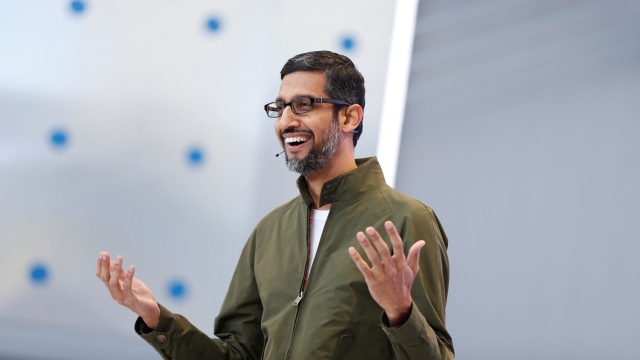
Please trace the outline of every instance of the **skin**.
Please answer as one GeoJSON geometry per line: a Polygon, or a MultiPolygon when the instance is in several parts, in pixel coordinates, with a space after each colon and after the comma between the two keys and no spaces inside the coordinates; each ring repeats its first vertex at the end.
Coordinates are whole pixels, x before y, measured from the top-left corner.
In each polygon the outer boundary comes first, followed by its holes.
{"type": "MultiPolygon", "coordinates": [[[[410,291],[418,270],[419,253],[425,242],[421,240],[413,245],[405,258],[401,238],[392,222],[388,220],[385,224],[385,229],[391,241],[393,254],[380,235],[373,227],[369,227],[355,234],[366,257],[365,260],[353,246],[348,249],[349,253],[355,264],[364,277],[369,290],[373,298],[385,312],[391,326],[403,325],[409,317],[413,302],[410,291]]],[[[153,329],[159,324],[160,310],[153,294],[145,284],[135,277],[135,268],[132,264],[125,272],[123,268],[123,257],[118,255],[114,262],[108,252],[100,252],[96,270],[96,275],[106,286],[112,298],[141,317],[148,327],[153,329]]],[[[333,119],[334,104],[316,104],[313,110],[304,114],[294,114],[288,106],[274,124],[275,133],[289,158],[303,159],[313,147],[318,147],[322,145],[327,130],[333,119]],[[310,139],[303,144],[295,147],[284,143],[284,138],[301,136],[310,139]]],[[[314,209],[330,209],[331,203],[318,208],[322,186],[325,182],[356,168],[352,131],[361,123],[364,111],[359,104],[343,107],[338,114],[339,130],[339,144],[336,152],[322,169],[315,173],[305,177],[313,202],[314,209]]],[[[326,79],[322,73],[298,71],[284,76],[277,98],[288,102],[297,96],[330,97],[324,91],[326,79]]]]}
{"type": "Polygon", "coordinates": [[[369,290],[373,298],[385,311],[391,327],[399,326],[405,323],[410,315],[413,302],[410,291],[414,280],[419,269],[419,252],[426,243],[421,240],[412,245],[406,258],[404,252],[401,238],[392,222],[388,220],[385,224],[385,229],[391,241],[393,249],[393,255],[391,255],[389,248],[376,230],[372,227],[367,227],[364,232],[358,232],[356,236],[371,265],[369,266],[354,247],[350,247],[348,251],[354,262],[363,275],[369,290]]]}
{"type": "Polygon", "coordinates": [[[123,269],[123,257],[118,255],[115,261],[111,260],[108,252],[100,252],[97,264],[96,274],[106,286],[112,298],[118,302],[140,316],[148,327],[154,328],[158,325],[160,317],[160,309],[153,294],[147,286],[141,281],[135,277],[135,266],[131,265],[126,273],[123,269]]]}

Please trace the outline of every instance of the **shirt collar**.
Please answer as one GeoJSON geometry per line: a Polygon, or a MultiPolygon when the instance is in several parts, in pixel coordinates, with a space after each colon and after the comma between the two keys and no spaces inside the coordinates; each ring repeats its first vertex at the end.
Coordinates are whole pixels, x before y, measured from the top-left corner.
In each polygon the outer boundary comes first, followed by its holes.
{"type": "MultiPolygon", "coordinates": [[[[357,199],[377,188],[386,184],[382,170],[376,157],[356,159],[357,168],[336,177],[324,183],[321,191],[319,207],[339,201],[352,201],[357,199]]],[[[297,185],[301,196],[307,205],[312,204],[312,199],[308,189],[305,177],[301,176],[297,180],[297,185]]]]}

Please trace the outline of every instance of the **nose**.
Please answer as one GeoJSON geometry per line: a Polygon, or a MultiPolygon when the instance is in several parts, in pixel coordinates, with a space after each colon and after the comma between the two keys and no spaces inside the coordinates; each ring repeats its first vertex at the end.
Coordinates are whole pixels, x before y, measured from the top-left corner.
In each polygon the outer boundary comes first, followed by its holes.
{"type": "Polygon", "coordinates": [[[281,116],[277,119],[280,123],[282,129],[284,129],[297,126],[299,124],[297,116],[293,111],[291,105],[287,105],[284,109],[281,116]]]}

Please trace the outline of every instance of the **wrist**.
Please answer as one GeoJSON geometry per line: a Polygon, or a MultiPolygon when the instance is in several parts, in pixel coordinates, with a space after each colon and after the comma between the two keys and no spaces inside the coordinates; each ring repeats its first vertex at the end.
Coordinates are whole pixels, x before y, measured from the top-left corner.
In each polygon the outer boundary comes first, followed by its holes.
{"type": "Polygon", "coordinates": [[[385,313],[389,323],[389,327],[397,327],[402,325],[407,322],[411,314],[412,306],[413,302],[409,306],[401,308],[401,309],[393,311],[389,311],[385,310],[385,313]]]}
{"type": "Polygon", "coordinates": [[[158,325],[160,321],[160,314],[161,314],[159,306],[156,303],[156,306],[152,309],[150,313],[146,314],[140,314],[140,316],[143,321],[147,327],[151,329],[155,329],[158,325]]]}

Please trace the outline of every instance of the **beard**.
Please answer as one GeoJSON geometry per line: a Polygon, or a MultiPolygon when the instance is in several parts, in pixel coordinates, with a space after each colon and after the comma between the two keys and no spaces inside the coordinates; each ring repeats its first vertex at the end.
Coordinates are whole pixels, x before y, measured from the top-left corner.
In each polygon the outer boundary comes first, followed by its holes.
{"type": "MultiPolygon", "coordinates": [[[[285,151],[285,161],[290,171],[296,172],[303,176],[313,175],[323,168],[329,161],[337,150],[339,141],[339,123],[337,117],[334,117],[333,121],[322,139],[319,147],[314,146],[304,158],[300,159],[290,159],[285,151]]],[[[316,138],[314,134],[314,139],[316,138]]]]}

